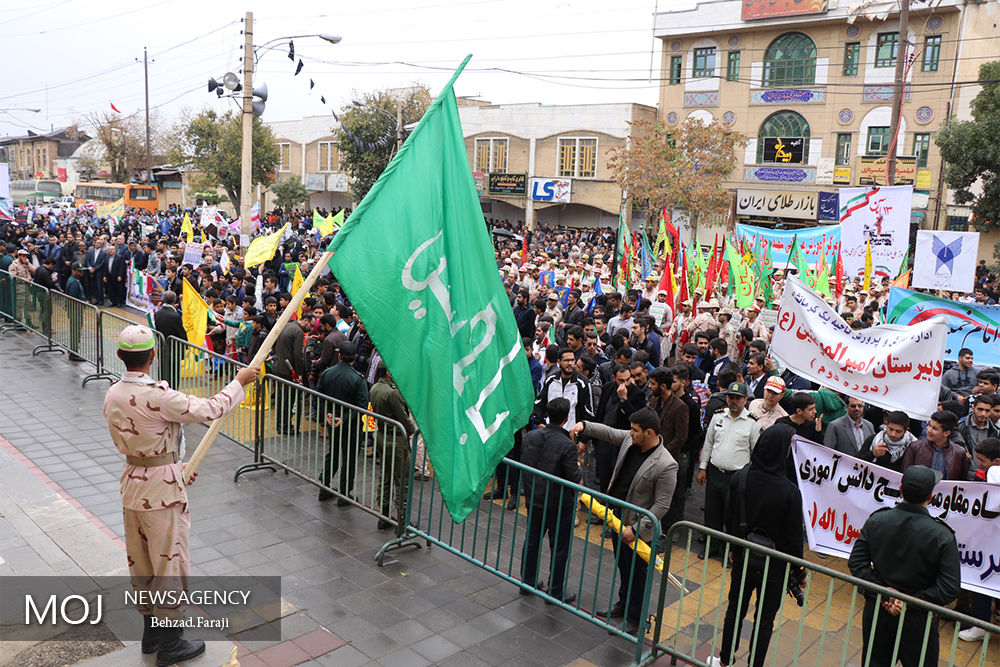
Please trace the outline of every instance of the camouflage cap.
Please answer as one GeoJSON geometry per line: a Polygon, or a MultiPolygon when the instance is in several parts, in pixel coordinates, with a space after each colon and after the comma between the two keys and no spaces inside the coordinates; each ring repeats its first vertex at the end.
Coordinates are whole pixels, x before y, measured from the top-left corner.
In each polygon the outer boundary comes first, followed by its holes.
{"type": "Polygon", "coordinates": [[[126,352],[137,351],[143,351],[153,349],[155,345],[155,337],[153,332],[149,327],[140,325],[132,325],[125,328],[118,337],[118,349],[126,352]]]}

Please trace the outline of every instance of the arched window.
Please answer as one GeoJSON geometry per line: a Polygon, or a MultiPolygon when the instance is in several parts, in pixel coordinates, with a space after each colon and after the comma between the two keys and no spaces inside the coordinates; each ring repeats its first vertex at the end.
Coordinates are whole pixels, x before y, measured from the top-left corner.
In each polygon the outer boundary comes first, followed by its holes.
{"type": "Polygon", "coordinates": [[[784,34],[775,39],[765,51],[762,83],[763,87],[781,87],[799,85],[812,85],[815,81],[816,57],[817,53],[814,42],[805,34],[793,32],[784,34]]]}
{"type": "MultiPolygon", "coordinates": [[[[805,118],[793,111],[785,110],[774,113],[766,118],[760,127],[757,143],[757,163],[785,163],[804,164],[808,163],[809,152],[810,127],[805,118]],[[794,159],[785,160],[769,155],[765,156],[765,146],[767,138],[801,138],[801,161],[794,159]]],[[[782,149],[788,153],[798,153],[797,147],[787,146],[782,149]]]]}

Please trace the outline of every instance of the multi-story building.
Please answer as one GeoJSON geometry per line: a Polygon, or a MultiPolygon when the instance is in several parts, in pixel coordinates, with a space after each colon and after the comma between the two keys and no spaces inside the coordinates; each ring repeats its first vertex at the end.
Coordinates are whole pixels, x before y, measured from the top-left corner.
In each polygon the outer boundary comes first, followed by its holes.
{"type": "MultiPolygon", "coordinates": [[[[656,108],[628,103],[579,105],[493,104],[462,99],[458,107],[470,162],[486,220],[525,222],[530,226],[570,225],[583,227],[612,226],[617,224],[623,201],[622,191],[607,167],[607,151],[628,142],[631,121],[656,119],[656,108]]],[[[631,220],[631,207],[626,206],[626,217],[631,220]]]]}
{"type": "Polygon", "coordinates": [[[71,156],[75,150],[91,138],[74,127],[66,127],[46,133],[36,133],[29,130],[26,135],[7,137],[0,140],[0,161],[8,162],[10,166],[11,179],[52,179],[67,180],[66,170],[59,166],[57,160],[71,156]]]}
{"type": "MultiPolygon", "coordinates": [[[[885,184],[897,57],[907,58],[906,85],[896,145],[899,156],[894,183],[914,185],[913,224],[927,228],[966,228],[969,208],[950,205],[941,176],[941,159],[933,138],[949,116],[968,117],[969,103],[980,88],[975,82],[981,63],[1000,58],[1000,4],[983,0],[942,0],[928,3],[913,0],[904,39],[900,37],[898,2],[877,0],[671,0],[656,15],[655,34],[663,43],[659,119],[672,127],[691,117],[718,121],[750,138],[740,167],[726,185],[734,190],[816,194],[820,201],[841,186],[885,184]]],[[[796,225],[836,219],[829,212],[806,218],[802,213],[762,213],[757,207],[739,207],[738,220],[747,222],[764,221],[796,225]]],[[[981,252],[989,253],[993,243],[981,243],[981,252]]]]}
{"type": "MultiPolygon", "coordinates": [[[[272,122],[268,123],[274,134],[279,152],[279,162],[276,175],[277,181],[294,175],[300,178],[311,195],[308,203],[308,207],[331,209],[351,206],[348,190],[348,175],[340,169],[335,129],[337,124],[332,116],[311,116],[296,120],[272,122]]],[[[264,191],[262,207],[265,211],[274,206],[273,195],[264,191]]]]}

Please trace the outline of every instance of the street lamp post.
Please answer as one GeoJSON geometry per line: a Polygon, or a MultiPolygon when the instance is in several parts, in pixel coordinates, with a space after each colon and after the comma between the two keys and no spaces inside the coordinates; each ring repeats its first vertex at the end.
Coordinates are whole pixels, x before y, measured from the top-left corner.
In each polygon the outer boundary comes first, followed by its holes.
{"type": "Polygon", "coordinates": [[[319,37],[333,44],[340,43],[340,35],[322,34],[298,35],[271,40],[255,48],[253,44],[253,12],[246,12],[244,28],[245,43],[244,49],[242,101],[241,185],[240,194],[241,246],[249,245],[249,236],[252,232],[251,223],[252,161],[252,133],[254,112],[253,105],[253,69],[264,52],[280,41],[302,37],[319,37]]]}

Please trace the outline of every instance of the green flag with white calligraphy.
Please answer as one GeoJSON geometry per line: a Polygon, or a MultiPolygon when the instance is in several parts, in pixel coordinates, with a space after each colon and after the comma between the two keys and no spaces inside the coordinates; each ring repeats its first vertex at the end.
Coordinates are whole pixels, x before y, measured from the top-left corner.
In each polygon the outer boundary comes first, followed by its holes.
{"type": "Polygon", "coordinates": [[[409,406],[424,437],[445,504],[454,520],[462,521],[475,506],[497,464],[512,447],[514,432],[527,423],[534,397],[527,361],[512,311],[500,278],[468,161],[453,85],[467,58],[358,207],[346,221],[329,248],[335,252],[329,266],[345,290],[409,406]]]}

